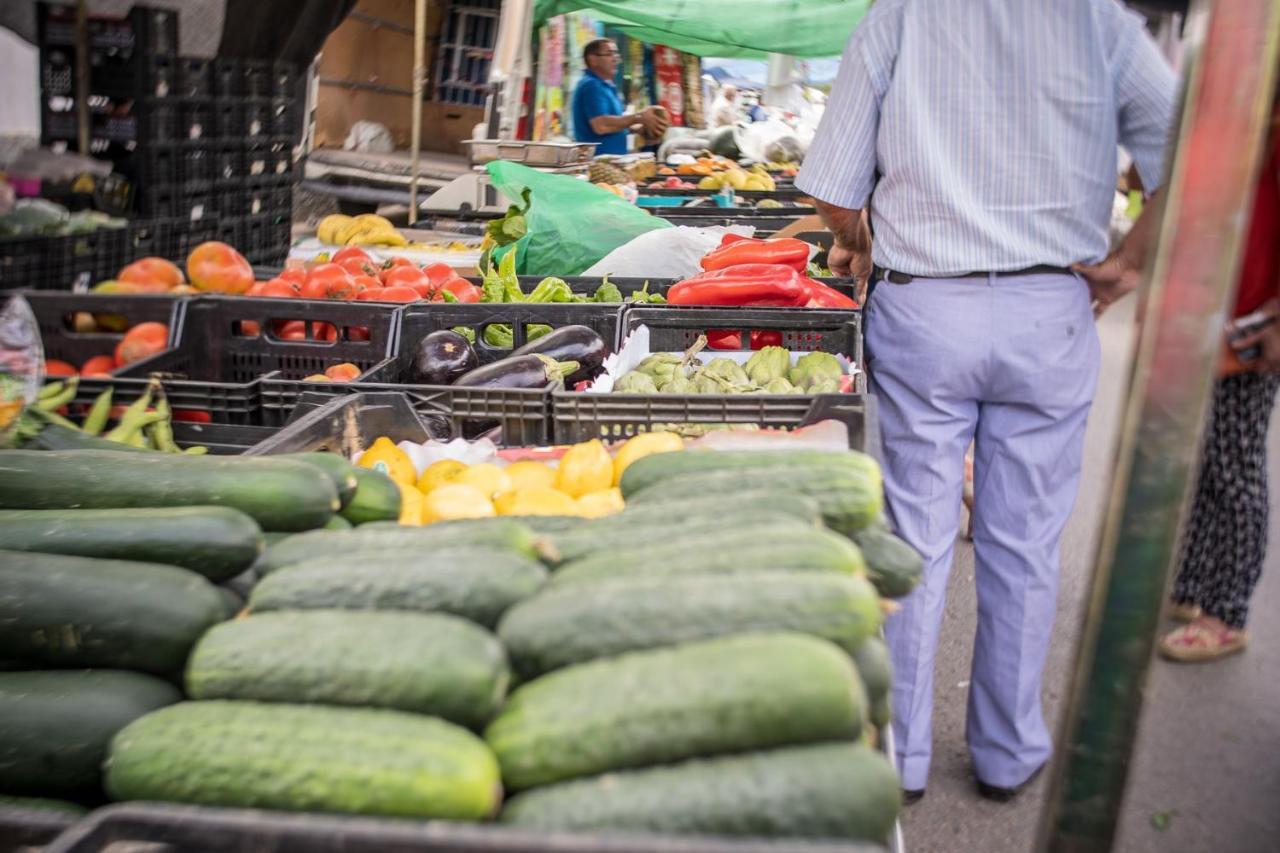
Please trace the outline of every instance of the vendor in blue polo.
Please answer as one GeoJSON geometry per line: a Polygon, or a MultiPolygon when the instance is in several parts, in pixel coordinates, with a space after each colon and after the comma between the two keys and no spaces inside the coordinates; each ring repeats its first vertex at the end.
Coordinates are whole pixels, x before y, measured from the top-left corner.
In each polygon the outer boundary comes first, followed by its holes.
{"type": "Polygon", "coordinates": [[[628,132],[635,127],[643,126],[651,137],[659,137],[667,129],[668,123],[664,111],[657,107],[650,107],[638,113],[625,113],[625,106],[613,81],[621,59],[617,45],[610,39],[597,39],[584,46],[583,57],[586,71],[574,90],[572,101],[573,128],[575,139],[580,142],[597,143],[596,154],[623,155],[628,153],[628,132]]]}

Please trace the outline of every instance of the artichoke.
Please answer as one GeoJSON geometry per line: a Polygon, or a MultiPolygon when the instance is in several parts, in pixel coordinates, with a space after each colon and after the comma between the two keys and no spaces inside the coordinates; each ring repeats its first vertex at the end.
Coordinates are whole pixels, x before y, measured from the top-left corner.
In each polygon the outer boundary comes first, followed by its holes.
{"type": "Polygon", "coordinates": [[[615,385],[614,391],[618,393],[657,393],[657,387],[652,377],[637,370],[633,370],[622,376],[615,385]]]}

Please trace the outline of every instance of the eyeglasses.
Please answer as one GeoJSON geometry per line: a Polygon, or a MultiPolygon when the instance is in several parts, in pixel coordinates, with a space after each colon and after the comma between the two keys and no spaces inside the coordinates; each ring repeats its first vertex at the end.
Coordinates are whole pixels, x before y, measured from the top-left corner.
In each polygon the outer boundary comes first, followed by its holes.
{"type": "Polygon", "coordinates": [[[620,52],[616,50],[605,52],[599,52],[591,54],[592,56],[605,57],[620,57],[620,52]]]}

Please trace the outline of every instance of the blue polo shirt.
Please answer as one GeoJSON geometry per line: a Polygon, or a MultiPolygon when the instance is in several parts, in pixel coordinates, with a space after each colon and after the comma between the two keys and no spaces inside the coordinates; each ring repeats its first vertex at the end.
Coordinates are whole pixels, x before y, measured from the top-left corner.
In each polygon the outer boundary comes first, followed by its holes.
{"type": "Polygon", "coordinates": [[[605,80],[588,69],[575,88],[572,100],[572,112],[574,136],[577,141],[598,143],[596,154],[624,155],[628,153],[628,133],[624,130],[602,135],[594,132],[590,124],[591,119],[600,116],[619,116],[624,114],[624,105],[613,82],[605,80]]]}

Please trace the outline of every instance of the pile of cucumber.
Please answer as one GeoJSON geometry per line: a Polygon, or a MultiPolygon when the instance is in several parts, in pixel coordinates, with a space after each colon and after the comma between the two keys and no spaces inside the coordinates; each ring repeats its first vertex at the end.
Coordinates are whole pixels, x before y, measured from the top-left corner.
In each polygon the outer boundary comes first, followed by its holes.
{"type": "Polygon", "coordinates": [[[139,453],[122,446],[118,450],[0,451],[0,716],[0,795],[5,803],[58,808],[57,797],[93,802],[102,798],[103,763],[112,737],[133,720],[182,699],[182,676],[192,647],[210,628],[242,609],[243,599],[236,591],[250,583],[269,536],[322,526],[351,525],[347,517],[382,520],[399,516],[399,494],[394,484],[376,472],[359,472],[341,457],[318,453],[293,457],[218,459],[178,454],[139,453]]]}
{"type": "MultiPolygon", "coordinates": [[[[920,559],[880,525],[881,485],[874,461],[855,453],[742,453],[684,451],[647,457],[632,464],[621,482],[629,508],[606,519],[543,517],[482,519],[403,528],[386,522],[396,513],[356,512],[357,529],[335,529],[318,504],[340,489],[269,482],[270,465],[293,470],[306,461],[265,459],[263,470],[221,480],[218,506],[285,534],[257,556],[260,540],[209,574],[220,550],[167,545],[186,568],[112,564],[113,575],[164,571],[190,576],[201,591],[251,561],[253,584],[236,620],[206,596],[167,587],[131,603],[119,596],[96,603],[87,637],[100,625],[151,622],[140,609],[183,598],[191,613],[170,612],[163,639],[74,662],[48,657],[49,644],[23,652],[43,666],[107,666],[165,689],[161,694],[112,685],[131,705],[101,727],[109,741],[103,784],[109,797],[286,810],[500,822],[536,830],[885,840],[898,814],[900,793],[893,767],[873,746],[874,726],[887,723],[890,673],[879,631],[887,597],[905,594],[919,577],[920,559]]],[[[104,677],[95,671],[0,674],[0,748],[19,735],[55,751],[85,724],[54,718],[39,727],[9,706],[24,684],[5,693],[5,677],[104,677]]],[[[57,509],[65,481],[6,483],[25,456],[0,453],[0,507],[13,506],[23,488],[32,490],[22,506],[50,513],[111,511],[57,509]]],[[[118,484],[111,507],[135,507],[135,487],[118,484]]],[[[86,681],[80,707],[93,707],[101,686],[86,681]]],[[[194,487],[170,485],[171,508],[194,487]]],[[[68,789],[52,785],[16,793],[55,795],[68,789]]],[[[24,559],[109,561],[28,553],[24,559]]],[[[0,760],[0,795],[11,787],[0,760]]],[[[39,593],[59,599],[51,579],[39,593]]],[[[0,547],[9,540],[0,511],[0,547]]]]}

